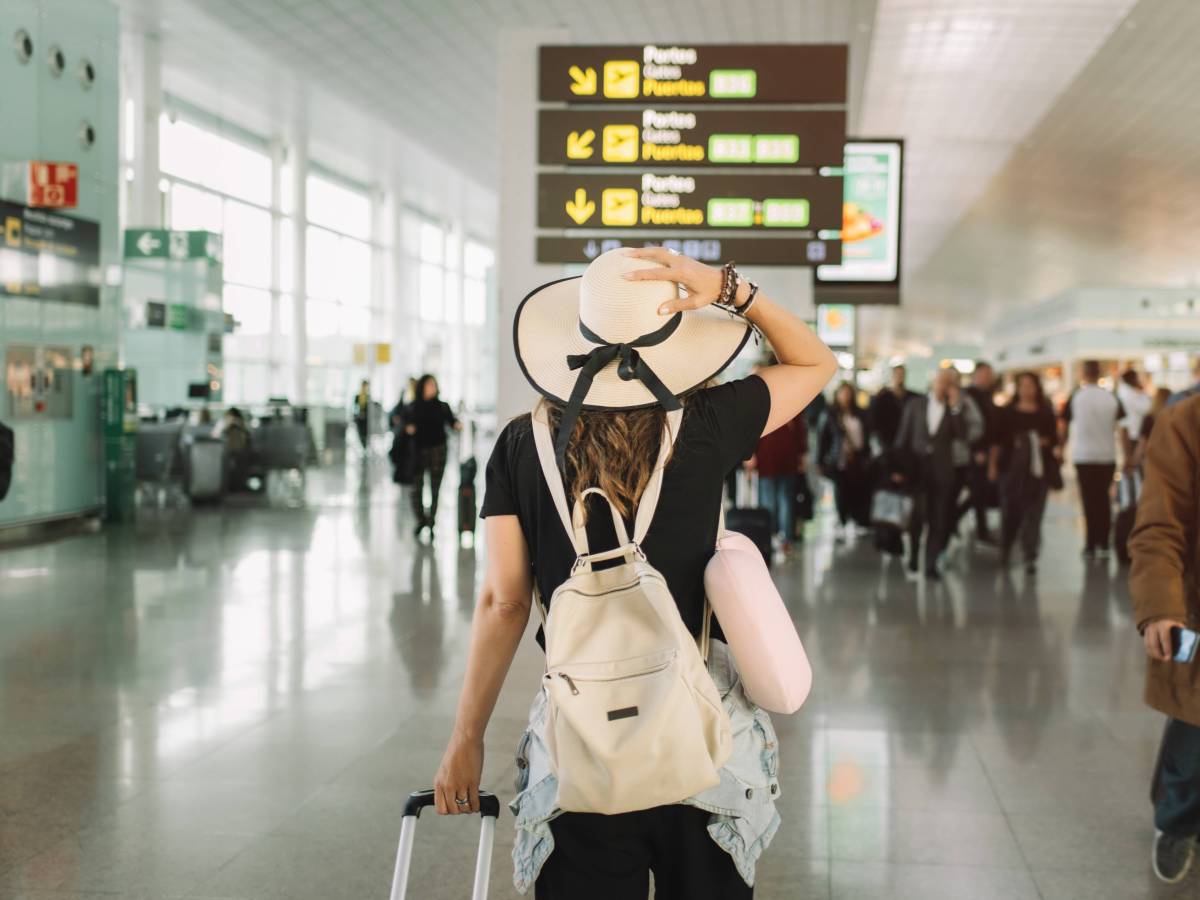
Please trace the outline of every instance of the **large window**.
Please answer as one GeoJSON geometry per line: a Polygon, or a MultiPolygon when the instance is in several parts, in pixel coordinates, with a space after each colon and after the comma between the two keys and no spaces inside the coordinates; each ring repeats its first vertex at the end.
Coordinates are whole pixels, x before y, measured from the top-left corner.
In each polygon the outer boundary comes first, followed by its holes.
{"type": "Polygon", "coordinates": [[[271,201],[272,162],[265,141],[257,142],[239,132],[225,135],[216,127],[165,116],[160,120],[160,166],[167,194],[167,226],[179,230],[206,230],[222,235],[224,284],[223,309],[235,319],[235,332],[224,338],[225,402],[249,404],[263,403],[271,394],[286,393],[285,361],[291,357],[278,336],[278,294],[272,282],[273,240],[271,201]]]}
{"type": "Polygon", "coordinates": [[[237,325],[224,339],[225,401],[255,407],[271,397],[305,393],[306,402],[345,406],[361,378],[371,377],[375,397],[390,404],[408,376],[425,370],[437,374],[447,401],[472,406],[491,401],[495,385],[485,383],[494,361],[494,338],[489,331],[492,249],[454,223],[407,207],[393,208],[390,190],[380,192],[315,163],[307,164],[300,181],[293,166],[305,156],[172,100],[181,110],[159,120],[160,169],[166,228],[211,231],[223,235],[223,305],[237,325]],[[391,363],[381,362],[376,343],[391,343],[391,363]],[[303,285],[297,284],[296,259],[303,257],[303,285]],[[298,319],[304,322],[305,334],[296,334],[298,319]],[[303,184],[303,204],[297,194],[297,185],[303,184]]]}
{"type": "Polygon", "coordinates": [[[491,358],[483,332],[487,317],[488,276],[493,262],[492,250],[477,240],[465,239],[459,230],[413,212],[404,212],[401,224],[403,252],[416,271],[415,286],[418,295],[408,308],[417,316],[418,352],[415,357],[416,368],[438,375],[443,395],[450,403],[476,407],[491,395],[484,384],[491,358]]]}
{"type": "Polygon", "coordinates": [[[164,116],[160,124],[160,168],[165,175],[174,176],[220,193],[241,198],[261,206],[269,206],[271,201],[271,159],[267,152],[249,146],[247,141],[221,134],[197,124],[164,116]]]}
{"type": "Polygon", "coordinates": [[[364,365],[355,358],[374,360],[374,354],[355,350],[362,345],[384,341],[382,298],[375,295],[372,283],[372,268],[373,246],[371,198],[366,190],[319,174],[309,174],[306,179],[306,283],[307,287],[306,312],[310,360],[316,364],[310,371],[308,386],[310,399],[342,406],[348,402],[348,391],[355,378],[369,374],[355,369],[364,365]]]}

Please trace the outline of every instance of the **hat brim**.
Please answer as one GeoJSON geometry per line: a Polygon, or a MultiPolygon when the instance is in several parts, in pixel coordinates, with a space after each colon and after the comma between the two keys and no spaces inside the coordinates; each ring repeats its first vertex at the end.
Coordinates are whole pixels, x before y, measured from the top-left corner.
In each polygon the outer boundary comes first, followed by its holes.
{"type": "MultiPolygon", "coordinates": [[[[568,368],[567,356],[588,353],[598,345],[583,337],[579,327],[580,288],[582,276],[571,276],[537,287],[521,301],[514,318],[513,337],[515,354],[522,372],[539,395],[566,406],[577,381],[578,371],[568,368]]],[[[642,348],[637,352],[673,395],[679,396],[702,386],[729,366],[743,350],[753,331],[746,321],[712,306],[684,312],[678,329],[660,345],[642,348]]],[[[639,410],[659,403],[650,390],[638,380],[621,380],[615,360],[597,374],[583,402],[584,410],[639,410]]]]}

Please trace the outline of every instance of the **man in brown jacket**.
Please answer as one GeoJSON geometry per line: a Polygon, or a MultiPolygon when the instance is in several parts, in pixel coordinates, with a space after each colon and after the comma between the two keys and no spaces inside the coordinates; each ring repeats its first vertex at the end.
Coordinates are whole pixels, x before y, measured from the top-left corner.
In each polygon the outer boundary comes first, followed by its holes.
{"type": "Polygon", "coordinates": [[[1189,636],[1174,629],[1200,629],[1200,589],[1196,572],[1200,561],[1200,395],[1176,404],[1157,418],[1149,443],[1144,486],[1129,547],[1132,558],[1131,585],[1136,623],[1145,643],[1149,658],[1145,697],[1147,704],[1169,717],[1163,739],[1154,791],[1156,836],[1153,857],[1156,876],[1170,884],[1185,878],[1195,855],[1196,838],[1200,833],[1200,657],[1185,661],[1189,636]]]}

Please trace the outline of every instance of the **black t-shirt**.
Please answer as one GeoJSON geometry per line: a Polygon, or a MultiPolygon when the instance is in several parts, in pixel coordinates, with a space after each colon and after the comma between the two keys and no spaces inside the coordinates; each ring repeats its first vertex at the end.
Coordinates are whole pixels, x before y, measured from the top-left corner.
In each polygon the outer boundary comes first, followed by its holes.
{"type": "MultiPolygon", "coordinates": [[[[703,572],[714,550],[725,475],[753,454],[770,412],[770,394],[761,377],[753,376],[699,392],[685,406],[682,428],[667,466],[657,511],[642,546],[650,563],[664,576],[689,630],[698,637],[703,623],[703,572]]],[[[547,605],[555,589],[567,579],[576,555],[541,472],[528,414],[510,422],[500,434],[487,467],[482,517],[517,515],[530,550],[534,579],[547,605]]],[[[589,496],[587,534],[592,552],[615,548],[617,541],[610,515],[602,498],[589,496]]],[[[536,640],[544,647],[544,639],[540,629],[536,640]]],[[[632,522],[626,522],[629,533],[633,533],[632,522]]],[[[713,635],[721,636],[715,623],[713,635]]]]}
{"type": "Polygon", "coordinates": [[[439,399],[427,401],[423,400],[411,403],[403,410],[402,421],[405,426],[412,425],[416,427],[415,442],[419,448],[431,448],[447,444],[446,429],[456,424],[457,420],[450,406],[439,399]]]}
{"type": "Polygon", "coordinates": [[[1001,469],[1007,471],[1015,452],[1026,449],[1028,445],[1021,443],[1032,430],[1039,435],[1039,444],[1042,437],[1050,442],[1042,448],[1043,459],[1048,463],[1052,448],[1057,441],[1056,423],[1052,407],[1047,404],[1039,411],[1029,411],[1018,409],[1013,405],[995,408],[996,435],[995,442],[1001,447],[1001,469]]]}

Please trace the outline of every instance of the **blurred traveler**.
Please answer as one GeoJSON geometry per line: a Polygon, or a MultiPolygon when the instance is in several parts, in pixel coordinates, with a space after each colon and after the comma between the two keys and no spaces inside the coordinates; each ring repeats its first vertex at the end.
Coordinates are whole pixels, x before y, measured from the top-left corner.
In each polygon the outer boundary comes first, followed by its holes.
{"type": "Polygon", "coordinates": [[[908,573],[915,577],[919,571],[922,539],[927,530],[924,574],[931,580],[940,580],[940,558],[948,545],[960,484],[956,467],[956,456],[965,455],[968,445],[979,439],[984,427],[980,413],[959,388],[957,371],[941,368],[934,377],[932,388],[928,396],[910,400],[906,405],[894,446],[898,469],[892,477],[894,483],[906,486],[912,491],[915,501],[911,524],[908,573]]]}
{"type": "Polygon", "coordinates": [[[811,403],[805,409],[802,414],[803,415],[810,434],[815,434],[819,428],[821,420],[829,406],[829,402],[824,392],[816,395],[811,403]]]}
{"type": "Polygon", "coordinates": [[[1131,563],[1128,548],[1128,541],[1136,520],[1136,510],[1143,478],[1138,456],[1138,446],[1142,430],[1151,410],[1153,401],[1143,390],[1140,376],[1131,368],[1123,373],[1117,386],[1116,393],[1126,413],[1121,425],[1126,439],[1124,443],[1125,452],[1122,471],[1117,487],[1117,511],[1113,529],[1113,547],[1120,565],[1127,566],[1131,563]]]}
{"type": "Polygon", "coordinates": [[[1192,374],[1195,382],[1192,386],[1176,393],[1171,396],[1168,405],[1173,405],[1186,399],[1192,396],[1200,395],[1200,356],[1197,356],[1193,362],[1192,374]]]}
{"type": "Polygon", "coordinates": [[[15,455],[15,436],[12,429],[0,421],[0,501],[6,497],[11,486],[15,455]]]}
{"type": "Polygon", "coordinates": [[[1081,380],[1082,384],[1068,399],[1060,420],[1060,442],[1065,446],[1070,441],[1070,455],[1077,474],[1081,503],[1086,525],[1086,536],[1083,554],[1085,558],[1107,558],[1109,554],[1112,520],[1112,506],[1110,496],[1117,460],[1116,440],[1118,432],[1125,449],[1124,458],[1131,459],[1129,436],[1121,424],[1127,413],[1118,398],[1098,385],[1101,371],[1098,361],[1090,360],[1083,363],[1081,380]]]}
{"type": "Polygon", "coordinates": [[[1149,439],[1152,433],[1157,418],[1170,404],[1172,393],[1169,388],[1161,387],[1155,391],[1149,410],[1143,419],[1136,441],[1133,458],[1135,467],[1144,468],[1149,439]]]}
{"type": "Polygon", "coordinates": [[[359,392],[355,396],[353,406],[353,418],[362,448],[366,451],[369,445],[369,423],[371,404],[370,385],[368,380],[364,379],[361,383],[359,392]]]}
{"type": "Polygon", "coordinates": [[[979,411],[983,424],[983,434],[969,445],[969,460],[962,473],[968,494],[957,509],[954,530],[969,511],[974,511],[976,540],[985,543],[994,543],[988,521],[988,510],[996,505],[994,497],[995,489],[988,477],[990,456],[997,437],[997,410],[994,400],[996,389],[996,376],[993,366],[985,361],[977,361],[966,393],[979,411]]]}
{"type": "Polygon", "coordinates": [[[866,529],[869,525],[870,484],[868,476],[869,462],[869,434],[864,412],[858,404],[854,387],[847,382],[842,382],[836,389],[832,403],[823,416],[818,430],[817,455],[822,474],[833,482],[835,502],[842,533],[847,533],[856,527],[866,529]]]}
{"type": "MultiPolygon", "coordinates": [[[[613,774],[598,760],[571,771],[550,766],[549,729],[589,749],[601,738],[547,713],[576,699],[584,712],[601,696],[622,697],[602,683],[556,679],[537,693],[518,755],[517,834],[513,853],[516,887],[524,893],[535,881],[538,900],[646,899],[652,872],[657,897],[722,900],[751,898],[756,862],[778,828],[778,743],[769,719],[746,699],[718,626],[705,642],[704,568],[714,552],[724,476],[752,454],[759,438],[793,420],[836,370],[832,354],[801,321],[727,268],[716,269],[662,249],[610,251],[594,260],[582,278],[551,283],[530,294],[516,316],[515,350],[528,379],[546,399],[539,408],[557,434],[523,416],[504,427],[486,470],[487,569],[475,615],[455,727],[435,782],[439,814],[477,811],[486,726],[527,625],[532,596],[549,603],[549,623],[537,640],[553,654],[573,637],[571,621],[554,615],[580,609],[554,591],[570,578],[582,537],[572,539],[567,502],[587,504],[583,533],[593,551],[616,547],[631,520],[645,561],[665,579],[679,617],[679,660],[694,655],[688,639],[709,646],[707,677],[722,699],[722,726],[738,736],[725,762],[714,760],[689,727],[679,730],[652,764],[627,757],[621,780],[627,796],[669,793],[698,759],[721,770],[703,779],[710,787],[628,812],[561,812],[558,794],[613,774]],[[746,320],[762,329],[781,363],[740,381],[704,388],[726,366],[749,335],[746,320]],[[587,361],[580,364],[579,323],[589,330],[587,361]],[[705,309],[724,296],[725,310],[705,309]],[[672,452],[670,423],[680,432],[672,452]],[[589,494],[592,486],[602,487],[607,498],[589,494]]],[[[702,671],[694,689],[673,690],[649,718],[631,706],[600,714],[593,730],[622,735],[652,734],[664,716],[699,719],[692,691],[706,690],[702,671]]],[[[554,759],[571,750],[558,740],[554,759]]]]}
{"type": "Polygon", "coordinates": [[[246,489],[249,476],[251,448],[251,439],[248,424],[239,408],[231,407],[213,427],[212,437],[224,439],[226,447],[227,482],[230,491],[241,491],[246,489]]]}
{"type": "Polygon", "coordinates": [[[895,365],[891,371],[891,381],[873,397],[869,406],[868,418],[872,438],[881,452],[885,452],[891,448],[895,440],[903,410],[909,401],[920,396],[906,387],[907,371],[905,365],[895,365]]]}
{"type": "Polygon", "coordinates": [[[1155,874],[1163,881],[1174,884],[1186,876],[1194,858],[1196,841],[1200,831],[1200,659],[1174,660],[1173,629],[1200,628],[1200,595],[1196,575],[1200,557],[1200,468],[1200,395],[1179,402],[1160,415],[1148,447],[1145,482],[1130,546],[1132,565],[1130,584],[1136,625],[1143,638],[1148,656],[1145,703],[1167,716],[1152,793],[1156,831],[1153,860],[1155,874]]]}
{"type": "Polygon", "coordinates": [[[774,531],[784,551],[789,553],[796,537],[795,513],[799,478],[803,478],[805,455],[808,450],[807,427],[801,414],[774,431],[761,437],[751,461],[746,466],[758,472],[758,505],[771,511],[774,531]]]}
{"type": "Polygon", "coordinates": [[[1046,398],[1039,378],[1034,372],[1022,372],[1016,378],[1013,397],[1007,406],[995,408],[995,441],[989,453],[988,479],[999,486],[1001,514],[1001,565],[1007,565],[1014,545],[1020,538],[1026,570],[1030,574],[1035,573],[1040,546],[1041,528],[1048,492],[1061,487],[1056,422],[1052,407],[1046,398]]]}
{"type": "Polygon", "coordinates": [[[413,437],[416,451],[416,463],[410,497],[415,520],[414,534],[419,538],[425,529],[429,529],[430,537],[434,535],[440,488],[447,460],[447,428],[461,431],[461,424],[448,404],[440,399],[438,383],[432,374],[424,374],[417,381],[414,400],[402,410],[401,420],[405,433],[413,437]],[[429,478],[431,501],[429,508],[424,507],[424,487],[427,474],[429,478]]]}
{"type": "MultiPolygon", "coordinates": [[[[1123,372],[1116,388],[1116,395],[1123,407],[1126,414],[1122,423],[1131,441],[1136,441],[1140,434],[1144,418],[1149,413],[1152,402],[1151,398],[1143,388],[1141,376],[1131,368],[1123,372]]],[[[1127,465],[1132,465],[1132,459],[1128,458],[1125,461],[1127,465]]]]}

